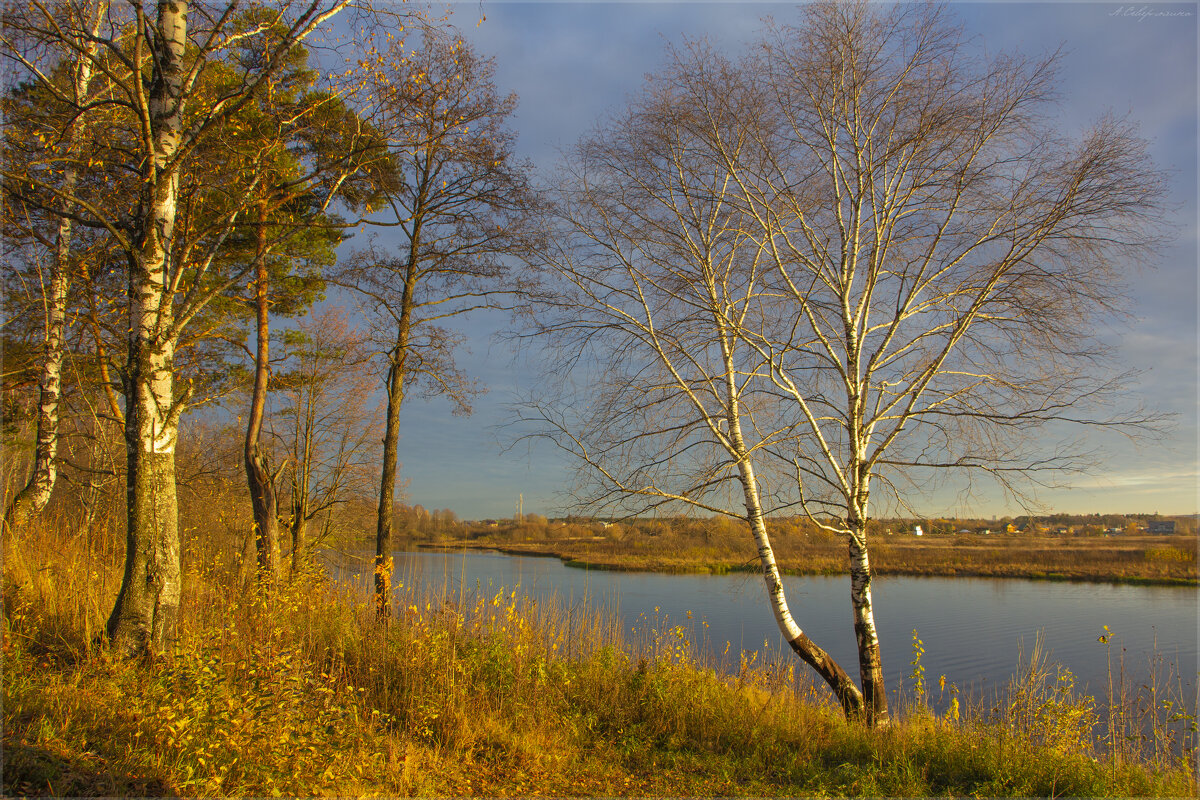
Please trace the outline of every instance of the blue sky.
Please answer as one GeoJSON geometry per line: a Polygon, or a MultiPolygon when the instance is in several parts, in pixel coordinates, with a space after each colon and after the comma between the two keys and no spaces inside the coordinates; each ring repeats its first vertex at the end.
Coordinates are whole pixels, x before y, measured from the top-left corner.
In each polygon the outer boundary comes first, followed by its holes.
{"type": "MultiPolygon", "coordinates": [[[[953,5],[955,13],[988,51],[1019,49],[1030,54],[1063,47],[1061,124],[1075,134],[1106,111],[1138,120],[1158,165],[1171,170],[1170,201],[1178,238],[1155,265],[1131,265],[1131,323],[1113,332],[1123,364],[1142,373],[1135,386],[1149,405],[1178,415],[1167,438],[1139,443],[1101,432],[1092,443],[1107,453],[1102,469],[1074,481],[1072,490],[1046,491],[1040,499],[1058,511],[1191,513],[1198,510],[1197,403],[1197,3],[1172,4],[963,2],[953,5]]],[[[767,15],[785,23],[796,16],[795,5],[780,3],[504,2],[489,0],[452,4],[452,20],[479,51],[496,57],[498,88],[517,92],[522,101],[513,121],[522,154],[548,173],[559,155],[604,116],[640,90],[645,75],[661,66],[665,43],[703,36],[722,47],[736,49],[751,41],[767,15]]],[[[460,364],[489,388],[470,418],[452,417],[447,402],[411,400],[402,411],[401,470],[408,502],[431,508],[451,508],[464,518],[511,516],[522,493],[525,511],[553,515],[563,504],[570,464],[551,451],[522,445],[507,451],[509,406],[518,395],[536,390],[529,380],[538,365],[516,360],[509,346],[491,336],[506,320],[480,317],[464,326],[471,343],[460,364]]],[[[965,507],[948,491],[912,501],[928,515],[986,516],[1022,513],[1022,509],[986,493],[965,507]]]]}

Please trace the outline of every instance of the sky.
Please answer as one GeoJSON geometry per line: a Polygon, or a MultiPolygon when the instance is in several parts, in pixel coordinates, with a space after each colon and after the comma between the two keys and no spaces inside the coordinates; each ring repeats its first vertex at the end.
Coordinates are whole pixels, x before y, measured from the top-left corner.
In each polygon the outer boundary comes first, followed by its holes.
{"type": "MultiPolygon", "coordinates": [[[[1178,236],[1153,264],[1129,264],[1132,296],[1126,299],[1131,321],[1112,332],[1121,364],[1140,373],[1132,386],[1149,407],[1175,415],[1168,431],[1156,439],[1137,442],[1099,431],[1088,443],[1107,454],[1095,472],[1072,479],[1072,488],[1043,491],[1040,509],[1074,513],[1195,513],[1200,507],[1197,411],[1197,25],[1198,3],[1171,4],[964,2],[952,4],[954,12],[987,52],[1015,49],[1031,55],[1062,48],[1060,120],[1065,131],[1077,133],[1106,112],[1136,119],[1157,165],[1170,171],[1170,215],[1178,236]]],[[[788,3],[664,2],[512,2],[471,0],[450,5],[451,20],[481,53],[496,57],[496,86],[521,98],[511,124],[517,132],[519,154],[532,160],[541,175],[550,175],[559,156],[609,112],[624,104],[664,62],[664,45],[702,36],[732,53],[752,42],[767,16],[784,23],[796,18],[796,6],[788,3]]],[[[524,512],[557,516],[570,502],[564,492],[574,465],[547,447],[513,440],[512,403],[536,391],[537,354],[520,356],[495,333],[506,325],[502,317],[476,317],[462,327],[469,340],[459,364],[488,388],[468,418],[454,417],[446,401],[408,400],[402,412],[400,456],[406,503],[451,509],[464,519],[512,516],[522,495],[524,512]]],[[[997,493],[976,495],[967,505],[951,490],[909,500],[927,516],[998,516],[1022,514],[1026,510],[997,493]]]]}

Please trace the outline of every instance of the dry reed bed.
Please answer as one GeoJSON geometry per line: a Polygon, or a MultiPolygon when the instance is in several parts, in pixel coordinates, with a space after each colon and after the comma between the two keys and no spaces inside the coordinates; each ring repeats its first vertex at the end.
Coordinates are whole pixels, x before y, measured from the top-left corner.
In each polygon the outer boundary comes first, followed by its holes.
{"type": "MultiPolygon", "coordinates": [[[[962,535],[951,537],[930,537],[924,540],[895,537],[876,538],[871,545],[874,572],[882,575],[999,577],[1152,583],[1170,585],[1198,585],[1197,541],[1191,536],[1138,537],[1121,540],[1080,537],[1023,537],[962,535]]],[[[672,572],[722,572],[757,569],[757,555],[749,545],[708,545],[683,537],[664,536],[638,541],[515,542],[488,538],[437,543],[436,548],[498,549],[507,553],[558,557],[572,565],[600,569],[672,572]]],[[[781,568],[791,574],[842,574],[848,571],[846,549],[840,541],[830,538],[784,539],[776,544],[776,556],[781,568]]]]}

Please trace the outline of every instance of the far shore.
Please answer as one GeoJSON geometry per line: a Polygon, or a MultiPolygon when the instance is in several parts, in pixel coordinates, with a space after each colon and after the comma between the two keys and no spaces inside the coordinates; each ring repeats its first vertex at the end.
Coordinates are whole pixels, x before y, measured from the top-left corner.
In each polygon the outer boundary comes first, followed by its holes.
{"type": "MultiPolygon", "coordinates": [[[[1064,537],[1004,535],[953,535],[918,537],[886,537],[872,542],[873,570],[879,576],[973,577],[1100,582],[1196,587],[1198,583],[1195,537],[1183,536],[1064,537]]],[[[432,550],[490,550],[512,555],[560,558],[567,566],[598,570],[720,574],[758,571],[759,565],[754,553],[699,546],[681,548],[649,543],[630,548],[603,538],[558,541],[504,541],[495,536],[409,543],[416,548],[432,550]]],[[[844,546],[834,539],[782,543],[776,554],[780,568],[788,575],[835,575],[848,573],[844,546]]]]}

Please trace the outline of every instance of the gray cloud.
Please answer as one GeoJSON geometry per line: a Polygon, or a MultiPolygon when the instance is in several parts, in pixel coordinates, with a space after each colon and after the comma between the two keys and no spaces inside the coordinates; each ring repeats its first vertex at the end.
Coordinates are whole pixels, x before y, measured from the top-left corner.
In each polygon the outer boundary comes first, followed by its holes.
{"type": "MultiPolygon", "coordinates": [[[[951,8],[992,53],[1016,48],[1033,55],[1063,46],[1061,119],[1065,130],[1077,134],[1108,110],[1137,120],[1158,164],[1173,171],[1171,200],[1180,237],[1156,265],[1129,265],[1133,324],[1115,333],[1121,362],[1144,372],[1136,388],[1148,403],[1179,414],[1172,443],[1135,446],[1118,437],[1098,435],[1095,442],[1111,452],[1112,467],[1080,484],[1077,493],[1047,492],[1045,498],[1067,510],[1137,510],[1152,499],[1167,513],[1196,510],[1197,312],[1197,90],[1196,5],[1159,4],[1150,7],[1190,11],[1192,17],[1140,19],[1116,15],[1114,3],[1071,3],[959,3],[951,8]]],[[[664,43],[703,35],[731,49],[751,39],[767,14],[786,22],[796,11],[784,3],[513,3],[455,4],[455,20],[472,43],[497,59],[497,81],[502,91],[518,91],[522,101],[515,122],[523,152],[545,170],[609,109],[618,108],[664,60],[664,43]],[[488,20],[474,27],[481,8],[488,20]]],[[[524,386],[524,377],[512,374],[502,345],[489,346],[490,323],[473,326],[474,352],[463,365],[497,389],[478,403],[476,418],[454,419],[442,405],[411,403],[406,410],[402,452],[413,500],[429,506],[451,506],[464,516],[508,515],[517,490],[548,506],[567,466],[555,454],[539,451],[517,457],[499,454],[491,427],[503,421],[510,386],[524,386]]],[[[976,509],[989,512],[1003,507],[999,497],[981,497],[976,509]]]]}

